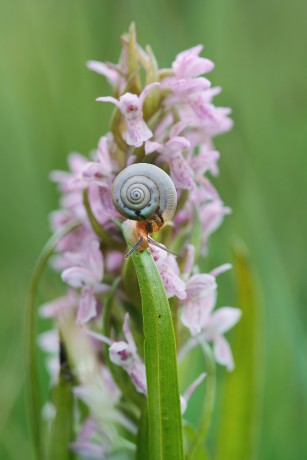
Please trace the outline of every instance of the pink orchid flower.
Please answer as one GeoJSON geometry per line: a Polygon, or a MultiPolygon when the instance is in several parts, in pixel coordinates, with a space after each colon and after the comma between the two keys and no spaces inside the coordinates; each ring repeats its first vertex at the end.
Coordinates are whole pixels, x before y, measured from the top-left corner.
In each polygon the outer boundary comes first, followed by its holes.
{"type": "Polygon", "coordinates": [[[143,119],[143,112],[142,108],[146,97],[153,88],[159,86],[160,82],[154,82],[144,88],[140,95],[140,96],[130,93],[126,93],[119,98],[119,100],[113,97],[100,97],[96,99],[96,101],[103,102],[110,102],[116,105],[122,113],[126,123],[126,130],[123,136],[128,145],[139,147],[147,140],[152,137],[152,133],[143,119]]]}
{"type": "Polygon", "coordinates": [[[211,72],[214,68],[214,64],[211,60],[198,56],[203,49],[203,45],[197,45],[189,49],[179,53],[176,57],[175,61],[173,62],[172,67],[174,74],[177,78],[193,78],[205,73],[211,72]]]}
{"type": "Polygon", "coordinates": [[[175,296],[182,300],[186,298],[186,286],[184,281],[180,277],[180,273],[178,265],[175,256],[172,255],[156,247],[151,246],[150,249],[154,260],[160,273],[163,284],[168,298],[175,296]]]}
{"type": "Polygon", "coordinates": [[[241,310],[230,307],[223,307],[212,313],[216,303],[217,291],[216,277],[231,267],[228,263],[214,270],[209,274],[197,274],[192,276],[186,283],[187,298],[183,304],[183,312],[181,318],[182,323],[189,328],[192,336],[194,337],[198,336],[209,342],[213,342],[215,359],[219,363],[226,366],[229,371],[234,368],[234,363],[230,347],[227,341],[222,334],[226,332],[238,322],[241,316],[241,310]]]}
{"type": "Polygon", "coordinates": [[[102,460],[107,458],[108,449],[101,442],[97,443],[97,438],[99,438],[99,434],[103,438],[103,434],[99,425],[92,417],[88,417],[83,424],[76,440],[72,443],[70,445],[71,450],[82,457],[87,458],[94,460],[102,460]]]}
{"type": "Polygon", "coordinates": [[[123,327],[123,333],[126,341],[114,341],[100,334],[88,331],[88,335],[97,340],[101,341],[110,345],[109,351],[109,355],[112,362],[117,365],[123,367],[130,377],[137,391],[147,396],[146,372],[144,363],[138,355],[136,345],[129,326],[129,315],[127,312],[125,315],[123,327]]]}
{"type": "Polygon", "coordinates": [[[188,161],[184,157],[182,153],[183,151],[187,151],[190,147],[190,142],[185,137],[177,135],[186,127],[187,123],[185,122],[179,122],[171,130],[169,139],[164,145],[157,142],[147,141],[145,144],[145,153],[148,154],[156,151],[160,153],[159,160],[160,161],[169,163],[171,177],[177,188],[189,190],[192,195],[196,190],[196,185],[194,179],[194,173],[188,161]]]}
{"type": "Polygon", "coordinates": [[[81,295],[77,317],[77,321],[79,324],[83,324],[94,318],[97,314],[97,301],[96,294],[108,291],[108,286],[107,286],[101,282],[103,275],[103,259],[100,250],[98,240],[92,240],[78,253],[65,254],[71,261],[72,266],[65,269],[62,273],[62,280],[74,288],[81,288],[81,295]]]}

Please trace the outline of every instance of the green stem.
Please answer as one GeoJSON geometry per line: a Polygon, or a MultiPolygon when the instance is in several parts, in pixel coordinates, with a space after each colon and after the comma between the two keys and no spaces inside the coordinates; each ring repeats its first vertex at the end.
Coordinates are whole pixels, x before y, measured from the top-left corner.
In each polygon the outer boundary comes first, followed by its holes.
{"type": "Polygon", "coordinates": [[[44,459],[43,439],[41,432],[40,417],[41,419],[41,399],[39,389],[39,384],[36,365],[36,332],[35,309],[36,297],[40,279],[49,258],[60,240],[71,231],[79,226],[79,222],[74,221],[53,235],[46,244],[40,254],[37,260],[32,277],[26,303],[25,345],[26,357],[26,377],[29,414],[32,431],[35,453],[38,460],[44,459]]]}
{"type": "Polygon", "coordinates": [[[201,341],[199,344],[201,348],[204,355],[205,359],[206,370],[207,374],[205,382],[205,396],[203,408],[201,416],[200,423],[195,440],[189,453],[186,460],[198,460],[201,456],[201,452],[203,452],[205,442],[208,432],[213,412],[214,404],[215,400],[216,380],[216,367],[213,355],[211,350],[209,346],[206,342],[201,341]]]}

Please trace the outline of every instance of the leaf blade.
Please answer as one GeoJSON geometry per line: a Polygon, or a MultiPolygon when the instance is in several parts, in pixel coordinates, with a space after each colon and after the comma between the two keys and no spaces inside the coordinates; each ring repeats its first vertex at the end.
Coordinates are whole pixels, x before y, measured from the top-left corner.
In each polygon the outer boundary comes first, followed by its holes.
{"type": "MultiPolygon", "coordinates": [[[[151,255],[147,250],[132,254],[140,288],[142,303],[145,343],[145,358],[148,394],[149,449],[152,460],[183,460],[182,420],[181,414],[177,372],[177,362],[175,338],[171,314],[169,305],[160,275],[151,255]]],[[[129,239],[125,233],[125,223],[123,226],[125,239],[129,239]]]]}
{"type": "Polygon", "coordinates": [[[226,376],[222,399],[223,415],[219,427],[217,439],[217,460],[227,458],[235,458],[236,460],[257,459],[257,435],[259,427],[259,413],[261,393],[260,350],[260,308],[253,274],[244,247],[238,244],[234,248],[234,265],[237,284],[238,298],[238,305],[242,310],[242,317],[233,333],[232,349],[236,360],[236,367],[234,371],[226,376]]]}

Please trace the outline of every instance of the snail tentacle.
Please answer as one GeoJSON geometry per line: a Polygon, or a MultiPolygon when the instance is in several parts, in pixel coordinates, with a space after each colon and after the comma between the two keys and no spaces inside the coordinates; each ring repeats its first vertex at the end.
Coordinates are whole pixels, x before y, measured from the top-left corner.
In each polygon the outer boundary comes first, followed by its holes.
{"type": "Polygon", "coordinates": [[[141,245],[144,239],[145,238],[141,237],[140,238],[134,246],[129,251],[125,256],[126,259],[141,245]]]}
{"type": "Polygon", "coordinates": [[[169,253],[177,257],[177,254],[164,246],[164,245],[156,241],[149,236],[148,235],[147,239],[149,243],[169,253]]]}

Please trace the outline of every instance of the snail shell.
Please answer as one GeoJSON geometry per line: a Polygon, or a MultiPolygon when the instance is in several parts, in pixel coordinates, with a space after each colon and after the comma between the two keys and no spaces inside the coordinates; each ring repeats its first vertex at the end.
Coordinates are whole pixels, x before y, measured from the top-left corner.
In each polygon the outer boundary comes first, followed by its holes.
{"type": "Polygon", "coordinates": [[[175,186],[169,175],[160,168],[154,165],[147,163],[138,163],[129,166],[120,172],[113,183],[112,192],[112,196],[113,204],[120,213],[129,219],[140,221],[151,221],[157,224],[158,229],[162,227],[165,221],[171,220],[175,212],[177,203],[177,195],[175,186]]]}

